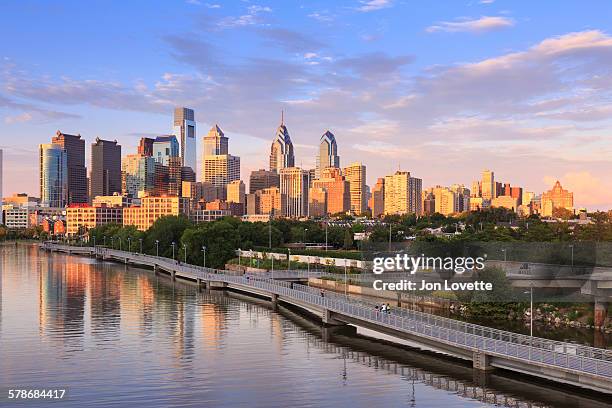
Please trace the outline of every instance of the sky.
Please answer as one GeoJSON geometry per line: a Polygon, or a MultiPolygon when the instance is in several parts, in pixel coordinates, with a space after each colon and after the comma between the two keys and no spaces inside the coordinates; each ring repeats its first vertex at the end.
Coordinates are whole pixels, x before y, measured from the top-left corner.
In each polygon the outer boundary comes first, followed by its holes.
{"type": "Polygon", "coordinates": [[[484,168],[494,170],[496,179],[539,193],[551,188],[556,179],[575,194],[575,206],[592,210],[612,208],[612,3],[606,1],[548,2],[490,0],[416,1],[394,0],[296,1],[53,1],[0,1],[0,148],[4,150],[4,195],[25,191],[38,196],[38,143],[48,143],[57,130],[84,136],[88,145],[97,137],[120,141],[123,154],[133,153],[140,137],[171,133],[173,106],[187,106],[195,109],[199,138],[217,123],[229,138],[230,153],[241,157],[243,181],[253,169],[267,168],[270,145],[280,121],[281,109],[295,148],[297,165],[313,168],[318,140],[328,128],[335,134],[342,166],[359,160],[367,166],[368,185],[400,168],[423,180],[423,187],[464,183],[468,189],[484,168]]]}

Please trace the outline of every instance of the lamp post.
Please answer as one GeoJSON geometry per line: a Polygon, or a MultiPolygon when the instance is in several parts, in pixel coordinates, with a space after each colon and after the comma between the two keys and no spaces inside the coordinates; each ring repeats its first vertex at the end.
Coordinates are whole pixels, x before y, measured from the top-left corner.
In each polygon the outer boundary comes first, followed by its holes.
{"type": "Polygon", "coordinates": [[[329,250],[328,249],[328,220],[326,217],[325,224],[325,251],[329,250]]]}
{"type": "Polygon", "coordinates": [[[187,249],[186,244],[183,244],[184,254],[184,263],[187,263],[187,249]]]}
{"type": "Polygon", "coordinates": [[[291,254],[291,250],[292,249],[288,248],[288,270],[291,270],[290,265],[291,260],[290,258],[291,254]]]}
{"type": "Polygon", "coordinates": [[[141,238],[139,239],[140,247],[140,252],[142,255],[143,251],[143,239],[141,238]]]}
{"type": "Polygon", "coordinates": [[[505,248],[502,248],[501,251],[503,252],[504,256],[504,262],[507,262],[507,252],[505,248]]]}
{"type": "Polygon", "coordinates": [[[534,316],[533,309],[533,283],[530,283],[530,288],[529,292],[524,292],[525,294],[529,293],[530,295],[530,336],[533,337],[533,314],[534,316]]]}
{"type": "Polygon", "coordinates": [[[206,265],[206,246],[202,246],[203,256],[203,266],[205,269],[206,265]]]}
{"type": "Polygon", "coordinates": [[[241,250],[242,249],[238,248],[239,262],[239,266],[241,266],[241,250]]]}
{"type": "Polygon", "coordinates": [[[157,240],[155,241],[156,247],[156,256],[159,257],[159,240],[157,240]]]}
{"type": "Polygon", "coordinates": [[[114,250],[114,238],[116,237],[112,236],[111,239],[111,246],[114,250]]]}
{"type": "Polygon", "coordinates": [[[121,237],[118,237],[119,243],[119,249],[121,252],[122,248],[122,241],[121,237]]]}
{"type": "Polygon", "coordinates": [[[389,238],[388,249],[390,253],[391,251],[392,234],[392,226],[390,222],[389,224],[389,238]]]}
{"type": "Polygon", "coordinates": [[[569,246],[571,250],[571,264],[572,270],[573,272],[574,264],[574,245],[573,244],[569,245],[569,246]]]}
{"type": "Polygon", "coordinates": [[[172,242],[172,259],[175,260],[175,249],[176,243],[174,242],[172,242]]]}
{"type": "Polygon", "coordinates": [[[345,291],[345,297],[349,298],[348,297],[348,282],[347,265],[347,261],[348,260],[344,259],[344,266],[345,284],[344,283],[345,291]]]}
{"type": "Polygon", "coordinates": [[[128,252],[131,252],[131,237],[129,237],[127,238],[128,242],[128,252]]]}
{"type": "Polygon", "coordinates": [[[106,246],[106,235],[104,235],[103,238],[103,244],[105,248],[106,246]]]}
{"type": "Polygon", "coordinates": [[[93,246],[95,250],[96,244],[96,237],[94,236],[92,237],[93,241],[93,246]]]}

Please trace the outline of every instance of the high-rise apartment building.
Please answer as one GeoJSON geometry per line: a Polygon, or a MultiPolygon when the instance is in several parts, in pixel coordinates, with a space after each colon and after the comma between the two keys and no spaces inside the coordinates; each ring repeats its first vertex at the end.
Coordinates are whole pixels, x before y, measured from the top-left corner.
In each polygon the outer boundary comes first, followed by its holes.
{"type": "MultiPolygon", "coordinates": [[[[153,157],[157,163],[159,163],[165,166],[168,166],[171,158],[175,157],[179,157],[180,150],[179,145],[177,138],[173,135],[168,135],[164,136],[158,136],[154,141],[152,149],[153,157]]],[[[179,163],[182,167],[182,158],[179,163]]]]}
{"type": "Polygon", "coordinates": [[[227,184],[240,179],[240,157],[229,155],[228,146],[228,141],[219,127],[215,125],[208,134],[205,144],[208,149],[208,153],[222,153],[220,154],[204,155],[202,166],[202,181],[210,183],[217,187],[221,187],[225,190],[227,184]]]}
{"type": "Polygon", "coordinates": [[[134,225],[140,230],[144,231],[150,228],[156,220],[163,216],[178,216],[184,208],[184,204],[185,200],[180,197],[158,197],[154,196],[150,197],[143,197],[140,206],[135,206],[123,208],[123,226],[134,225]]]}
{"type": "Polygon", "coordinates": [[[179,144],[179,155],[182,159],[182,166],[191,167],[195,172],[197,168],[197,151],[195,115],[193,110],[185,107],[176,107],[174,113],[174,134],[178,140],[179,144]]]}
{"type": "Polygon", "coordinates": [[[62,133],[58,130],[56,134],[52,139],[52,143],[60,146],[67,152],[68,180],[68,204],[77,203],[88,203],[87,171],[85,165],[85,140],[79,135],[71,135],[62,133]]]}
{"type": "Polygon", "coordinates": [[[281,123],[276,132],[276,134],[271,146],[270,161],[269,159],[270,166],[270,170],[279,173],[282,168],[291,168],[295,166],[294,148],[287,129],[284,123],[284,117],[281,118],[281,123]]]}
{"type": "Polygon", "coordinates": [[[0,149],[0,225],[4,224],[3,213],[2,207],[3,205],[3,155],[3,151],[4,150],[0,149]]]}
{"type": "Polygon", "coordinates": [[[401,215],[411,213],[422,214],[422,180],[420,179],[411,177],[409,172],[401,171],[397,171],[394,175],[385,176],[384,211],[385,215],[394,214],[401,215]]]}
{"type": "Polygon", "coordinates": [[[311,187],[309,191],[309,217],[323,217],[327,215],[327,193],[325,188],[319,187],[311,187]]]}
{"type": "Polygon", "coordinates": [[[333,134],[328,129],[320,138],[319,150],[316,159],[315,178],[320,178],[323,169],[329,167],[333,167],[340,168],[340,160],[337,151],[337,143],[333,134]]]}
{"type": "Polygon", "coordinates": [[[276,172],[263,169],[251,171],[249,183],[249,193],[252,194],[259,190],[272,187],[279,187],[279,174],[276,172]]]}
{"type": "Polygon", "coordinates": [[[100,195],[105,196],[112,195],[115,193],[121,193],[122,189],[121,164],[121,146],[116,141],[103,140],[97,137],[96,140],[91,146],[91,161],[90,184],[90,200],[100,195]]]}
{"type": "Polygon", "coordinates": [[[74,204],[70,206],[66,209],[66,234],[71,235],[84,234],[87,230],[111,223],[118,224],[122,224],[123,220],[123,208],[119,207],[111,207],[103,205],[99,206],[94,206],[74,204]]]}
{"type": "Polygon", "coordinates": [[[139,153],[126,155],[122,161],[122,193],[135,198],[144,195],[149,195],[153,194],[155,185],[155,161],[153,157],[144,155],[139,153]]]}
{"type": "Polygon", "coordinates": [[[283,210],[285,206],[286,197],[282,195],[279,187],[272,187],[257,191],[258,192],[260,205],[258,214],[270,215],[274,217],[283,215],[283,210]]]}
{"type": "Polygon", "coordinates": [[[153,144],[155,140],[155,139],[144,137],[140,139],[139,144],[137,150],[138,154],[149,157],[153,156],[153,144]]]}
{"type": "Polygon", "coordinates": [[[355,214],[359,215],[367,211],[366,186],[366,166],[359,162],[356,162],[351,164],[343,169],[343,174],[345,178],[349,183],[350,197],[350,211],[355,214]]]}
{"type": "Polygon", "coordinates": [[[182,159],[179,157],[170,157],[168,164],[168,195],[175,196],[181,196],[182,180],[183,172],[182,159]]]}
{"type": "Polygon", "coordinates": [[[68,200],[68,175],[67,154],[66,150],[59,145],[55,144],[41,144],[39,147],[39,164],[40,186],[40,193],[41,205],[45,207],[66,207],[68,200]]]}
{"type": "Polygon", "coordinates": [[[481,197],[486,200],[491,200],[497,196],[497,190],[493,171],[485,170],[482,172],[481,191],[481,197]]]}
{"type": "Polygon", "coordinates": [[[224,134],[222,130],[215,124],[210,130],[207,135],[203,139],[204,149],[203,156],[221,155],[228,154],[228,138],[224,134]]]}
{"type": "Polygon", "coordinates": [[[308,215],[308,172],[298,167],[288,167],[280,170],[280,193],[285,199],[282,205],[282,216],[292,218],[300,218],[308,215]]]}
{"type": "Polygon", "coordinates": [[[376,183],[372,191],[371,204],[370,206],[373,218],[378,218],[384,214],[384,208],[385,186],[385,178],[378,178],[376,183]]]}
{"type": "Polygon", "coordinates": [[[328,167],[321,171],[321,177],[312,181],[312,188],[323,188],[326,192],[326,214],[347,213],[350,209],[350,184],[341,173],[340,168],[328,167]]]}

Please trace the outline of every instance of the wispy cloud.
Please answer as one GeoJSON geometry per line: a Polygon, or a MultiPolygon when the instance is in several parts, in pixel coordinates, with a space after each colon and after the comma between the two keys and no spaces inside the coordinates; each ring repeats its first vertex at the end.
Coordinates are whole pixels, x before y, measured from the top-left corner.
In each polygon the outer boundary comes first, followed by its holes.
{"type": "Polygon", "coordinates": [[[228,28],[241,27],[253,25],[258,25],[264,22],[261,16],[262,13],[269,13],[273,11],[270,7],[258,5],[252,5],[247,8],[247,13],[239,16],[229,16],[222,19],[217,23],[220,28],[228,28]]]}
{"type": "Polygon", "coordinates": [[[362,12],[369,12],[378,10],[390,7],[392,4],[391,0],[364,0],[359,2],[361,5],[356,9],[362,12]]]}
{"type": "Polygon", "coordinates": [[[431,33],[438,32],[465,32],[480,33],[514,26],[515,22],[510,18],[495,16],[483,16],[477,19],[463,19],[455,21],[447,21],[439,22],[427,28],[426,31],[431,33]]]}

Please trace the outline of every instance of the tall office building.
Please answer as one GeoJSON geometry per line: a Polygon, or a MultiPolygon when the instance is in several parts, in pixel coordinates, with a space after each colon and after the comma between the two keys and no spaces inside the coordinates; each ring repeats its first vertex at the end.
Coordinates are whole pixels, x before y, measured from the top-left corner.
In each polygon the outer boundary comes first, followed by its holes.
{"type": "Polygon", "coordinates": [[[276,132],[276,134],[271,146],[270,161],[269,159],[270,166],[270,170],[279,173],[282,168],[291,168],[295,166],[294,148],[287,129],[284,123],[284,113],[281,118],[281,123],[276,132]]]}
{"type": "Polygon", "coordinates": [[[356,162],[343,169],[343,174],[345,178],[349,183],[350,195],[350,209],[352,213],[359,215],[367,211],[366,186],[366,166],[358,162],[356,162]]]}
{"type": "Polygon", "coordinates": [[[182,159],[182,166],[190,167],[196,172],[197,166],[197,154],[196,131],[196,124],[193,110],[185,107],[176,107],[174,113],[174,134],[177,138],[179,143],[179,155],[182,159]]]}
{"type": "Polygon", "coordinates": [[[481,197],[486,200],[491,200],[496,197],[496,185],[494,177],[494,172],[485,169],[482,173],[482,179],[480,187],[481,191],[481,197]]]}
{"type": "Polygon", "coordinates": [[[68,180],[68,204],[77,203],[88,203],[87,171],[85,165],[85,140],[79,135],[71,135],[62,133],[58,130],[52,139],[52,143],[60,146],[67,152],[68,180]]]}
{"type": "Polygon", "coordinates": [[[563,188],[559,181],[556,182],[552,189],[543,193],[541,196],[541,216],[552,216],[554,209],[561,208],[573,211],[574,207],[573,193],[563,188]]]}
{"type": "Polygon", "coordinates": [[[124,157],[122,161],[122,193],[135,198],[141,195],[150,195],[154,193],[155,171],[155,160],[151,157],[139,153],[135,154],[130,154],[124,157]]]}
{"type": "Polygon", "coordinates": [[[280,190],[281,198],[284,198],[281,210],[282,216],[292,218],[300,218],[308,215],[308,173],[300,168],[296,167],[289,167],[280,169],[280,190]]]}
{"type": "MultiPolygon", "coordinates": [[[[180,149],[179,144],[177,138],[173,135],[166,135],[164,136],[158,136],[154,141],[152,147],[152,155],[156,162],[161,164],[165,166],[168,166],[170,162],[170,158],[175,157],[179,157],[180,149]]],[[[182,158],[180,163],[182,166],[182,158]]]]}
{"type": "Polygon", "coordinates": [[[205,142],[208,150],[203,153],[221,153],[219,154],[204,154],[202,166],[202,182],[208,182],[217,187],[221,187],[224,189],[227,184],[240,179],[240,157],[229,155],[228,141],[219,127],[215,124],[209,133],[205,142]]]}
{"type": "Polygon", "coordinates": [[[245,198],[245,186],[242,180],[236,180],[227,184],[227,197],[226,201],[229,202],[236,203],[245,204],[246,199],[245,198]]]}
{"type": "Polygon", "coordinates": [[[203,139],[204,149],[203,156],[221,155],[228,154],[228,139],[216,123],[210,130],[207,135],[203,139]]]}
{"type": "Polygon", "coordinates": [[[140,139],[137,151],[139,155],[140,154],[148,157],[153,156],[153,144],[155,140],[155,139],[144,137],[140,139]]]}
{"type": "Polygon", "coordinates": [[[327,167],[333,167],[340,168],[340,160],[337,151],[337,145],[334,134],[327,130],[320,138],[319,150],[316,159],[315,178],[319,178],[323,169],[327,167]]]}
{"type": "Polygon", "coordinates": [[[39,147],[39,164],[40,186],[40,193],[41,205],[45,207],[66,207],[68,200],[68,162],[66,150],[60,146],[55,144],[41,144],[39,147]]]}
{"type": "Polygon", "coordinates": [[[385,176],[384,187],[384,214],[395,214],[400,215],[414,213],[418,215],[422,214],[422,180],[417,178],[411,177],[409,172],[401,171],[397,171],[396,174],[385,176]]]}
{"type": "Polygon", "coordinates": [[[371,205],[370,206],[373,218],[378,218],[384,214],[384,205],[385,183],[385,178],[378,178],[377,182],[372,191],[371,205]]]}
{"type": "Polygon", "coordinates": [[[90,184],[90,199],[92,200],[97,196],[109,196],[115,193],[121,193],[122,189],[121,164],[121,146],[116,141],[103,140],[97,137],[96,140],[91,146],[91,161],[90,184]]]}
{"type": "Polygon", "coordinates": [[[274,171],[270,171],[263,169],[251,171],[249,183],[249,193],[252,194],[259,190],[272,187],[279,187],[279,174],[274,171]]]}

